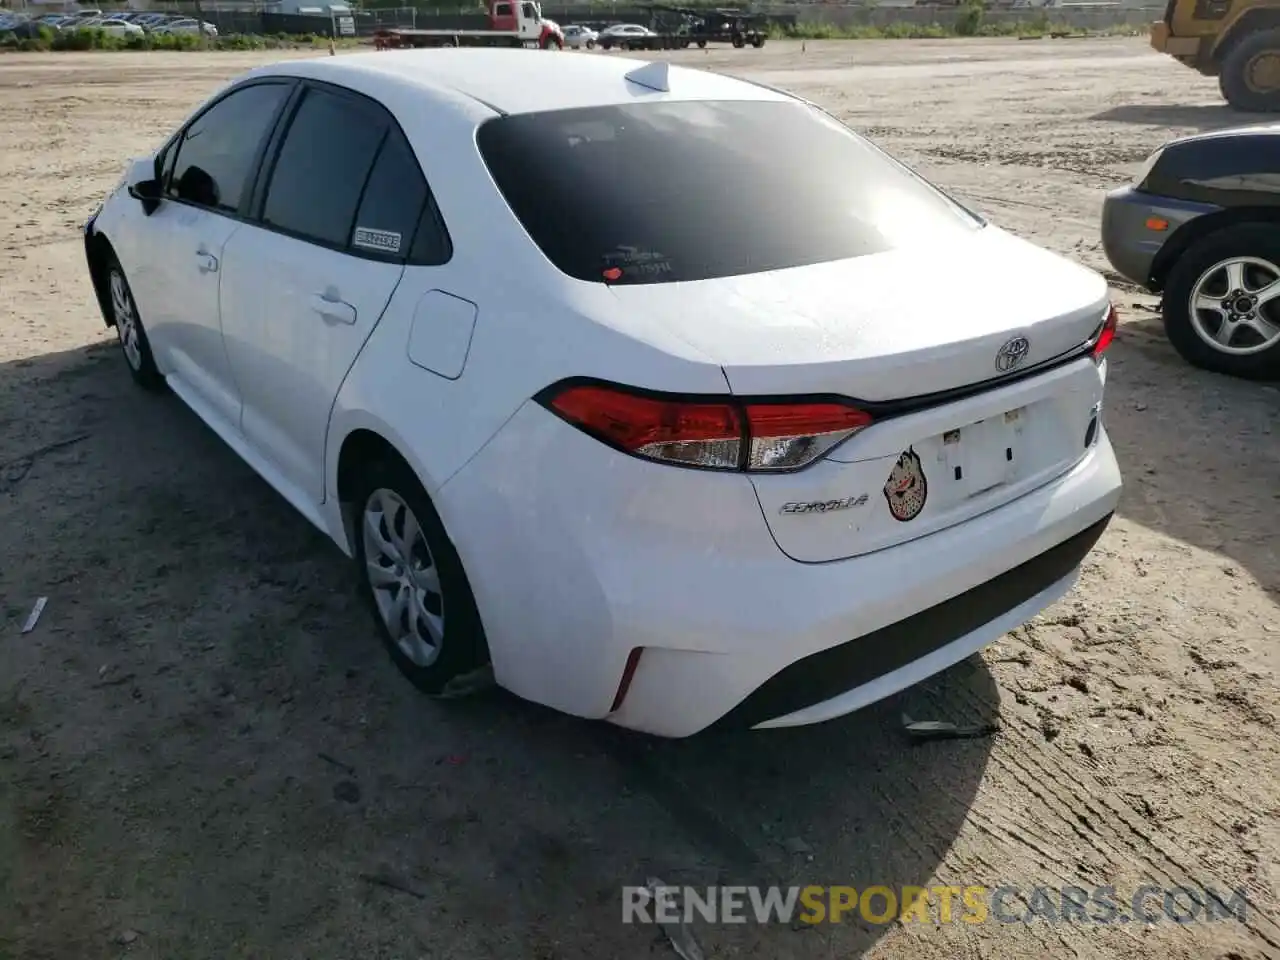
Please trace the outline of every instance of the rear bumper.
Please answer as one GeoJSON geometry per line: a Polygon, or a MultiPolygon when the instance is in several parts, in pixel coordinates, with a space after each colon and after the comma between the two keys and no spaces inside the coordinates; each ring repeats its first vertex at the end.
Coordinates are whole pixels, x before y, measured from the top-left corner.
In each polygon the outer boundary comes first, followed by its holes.
{"type": "Polygon", "coordinates": [[[767,727],[801,725],[840,716],[901,689],[952,664],[1030,618],[1066,593],[1074,582],[1077,568],[1112,520],[1110,514],[1060,544],[1018,566],[959,595],[872,633],[808,656],[776,674],[718,722],[720,726],[767,727]]]}
{"type": "Polygon", "coordinates": [[[1158,254],[1173,235],[1189,221],[1220,209],[1211,205],[1171,199],[1143,192],[1130,185],[1109,192],[1104,200],[1102,220],[1102,242],[1105,254],[1115,270],[1127,279],[1147,289],[1154,289],[1159,286],[1153,270],[1158,254]]]}
{"type": "Polygon", "coordinates": [[[1077,565],[1117,506],[1121,480],[1105,430],[1082,460],[1065,475],[995,510],[907,543],[844,561],[800,564],[784,555],[770,536],[748,478],[643,463],[611,450],[530,403],[436,495],[438,507],[466,567],[479,606],[498,682],[520,696],[569,712],[668,737],[687,737],[720,721],[759,726],[815,722],[847,713],[934,674],[1019,625],[1069,589],[1077,565]],[[631,653],[643,651],[620,708],[610,712],[631,653]]]}

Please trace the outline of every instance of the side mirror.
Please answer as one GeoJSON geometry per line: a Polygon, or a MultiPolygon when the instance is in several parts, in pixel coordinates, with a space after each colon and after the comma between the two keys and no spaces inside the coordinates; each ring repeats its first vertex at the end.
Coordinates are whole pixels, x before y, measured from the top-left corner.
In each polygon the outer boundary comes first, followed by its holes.
{"type": "Polygon", "coordinates": [[[146,215],[150,216],[160,205],[163,196],[159,179],[150,179],[133,184],[128,189],[129,195],[140,202],[146,215]]]}

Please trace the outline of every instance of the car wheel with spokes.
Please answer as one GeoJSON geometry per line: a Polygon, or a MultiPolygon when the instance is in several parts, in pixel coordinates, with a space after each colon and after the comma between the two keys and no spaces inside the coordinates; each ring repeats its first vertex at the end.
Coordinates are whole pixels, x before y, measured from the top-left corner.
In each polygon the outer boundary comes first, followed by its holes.
{"type": "Polygon", "coordinates": [[[412,471],[400,461],[371,464],[365,471],[355,500],[359,511],[355,548],[361,586],[385,645],[398,669],[419,689],[433,696],[458,697],[492,685],[483,631],[475,601],[460,560],[433,505],[412,471]]]}
{"type": "Polygon", "coordinates": [[[106,279],[111,317],[124,358],[135,381],[146,389],[157,390],[163,387],[164,379],[157,369],[146,332],[130,287],[121,266],[113,258],[107,266],[106,279]]]}
{"type": "Polygon", "coordinates": [[[1280,378],[1280,241],[1273,228],[1256,223],[1217,231],[1194,244],[1172,268],[1164,292],[1164,319],[1166,332],[1172,344],[1187,361],[1204,369],[1250,379],[1280,378]]]}

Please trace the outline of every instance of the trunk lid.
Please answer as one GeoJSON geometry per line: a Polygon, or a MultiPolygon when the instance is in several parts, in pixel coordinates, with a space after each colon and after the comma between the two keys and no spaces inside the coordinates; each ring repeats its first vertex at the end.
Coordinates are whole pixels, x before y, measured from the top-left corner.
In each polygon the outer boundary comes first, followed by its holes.
{"type": "Polygon", "coordinates": [[[957,389],[961,397],[881,419],[809,467],[790,474],[752,474],[765,520],[782,551],[798,561],[819,562],[856,556],[924,536],[999,506],[1059,476],[1082,458],[1096,437],[1103,375],[1090,358],[1047,368],[1043,373],[1008,382],[1007,376],[1060,357],[1080,346],[1099,328],[1108,307],[1106,283],[1098,274],[989,226],[958,242],[929,243],[848,261],[711,281],[614,287],[628,314],[665,329],[722,366],[731,392],[738,396],[835,395],[874,405],[957,389]],[[997,355],[1016,338],[1024,338],[1021,360],[1009,370],[997,364],[997,355]],[[989,388],[965,391],[989,381],[989,388]]]}

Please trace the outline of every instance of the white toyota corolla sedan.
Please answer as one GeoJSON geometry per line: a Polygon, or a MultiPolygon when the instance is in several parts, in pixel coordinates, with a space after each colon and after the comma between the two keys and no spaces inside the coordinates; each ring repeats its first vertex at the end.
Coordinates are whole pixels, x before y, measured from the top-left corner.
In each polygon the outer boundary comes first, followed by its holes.
{"type": "Polygon", "coordinates": [[[394,663],[424,692],[452,697],[489,683],[570,713],[676,738],[716,725],[789,726],[839,717],[962,660],[1064,595],[1115,510],[1122,482],[1101,418],[1107,351],[1116,323],[1100,276],[990,225],[811,104],[749,82],[662,64],[514,50],[446,49],[297,60],[252,70],[203,104],[155,154],[135,161],[83,233],[92,286],[134,378],[146,388],[168,387],[348,556],[394,663]]]}

